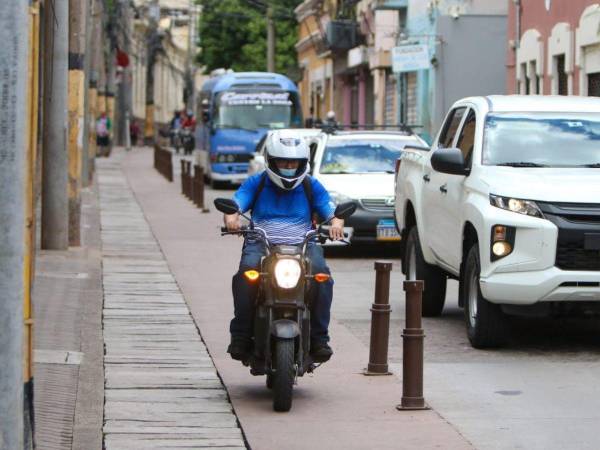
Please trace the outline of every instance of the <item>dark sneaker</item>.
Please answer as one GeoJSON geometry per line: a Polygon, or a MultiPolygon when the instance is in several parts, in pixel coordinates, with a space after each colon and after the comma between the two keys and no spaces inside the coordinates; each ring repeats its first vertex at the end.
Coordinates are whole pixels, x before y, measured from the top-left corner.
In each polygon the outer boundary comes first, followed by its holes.
{"type": "Polygon", "coordinates": [[[313,342],[311,345],[310,353],[313,358],[315,362],[321,363],[329,360],[333,354],[333,351],[329,345],[325,342],[313,342]]]}
{"type": "Polygon", "coordinates": [[[247,338],[238,336],[232,336],[230,344],[227,351],[231,356],[233,360],[243,361],[249,355],[251,350],[252,344],[251,340],[247,338]]]}

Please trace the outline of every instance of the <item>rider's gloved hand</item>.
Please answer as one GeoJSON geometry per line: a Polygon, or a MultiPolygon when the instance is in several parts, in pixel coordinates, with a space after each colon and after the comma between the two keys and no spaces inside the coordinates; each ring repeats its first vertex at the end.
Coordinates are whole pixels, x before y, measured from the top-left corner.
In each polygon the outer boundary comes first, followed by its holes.
{"type": "Polygon", "coordinates": [[[344,237],[344,222],[343,219],[333,218],[329,230],[329,236],[331,240],[342,240],[344,237]]]}
{"type": "Polygon", "coordinates": [[[236,232],[240,231],[241,227],[241,219],[240,214],[235,214],[229,215],[225,214],[224,217],[224,223],[226,227],[229,232],[236,232]]]}

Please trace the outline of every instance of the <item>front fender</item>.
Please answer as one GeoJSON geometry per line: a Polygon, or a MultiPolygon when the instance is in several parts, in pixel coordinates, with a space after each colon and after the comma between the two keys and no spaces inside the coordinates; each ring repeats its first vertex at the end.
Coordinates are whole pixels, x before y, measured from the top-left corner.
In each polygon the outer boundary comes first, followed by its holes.
{"type": "Polygon", "coordinates": [[[287,339],[291,339],[295,338],[300,335],[300,329],[298,323],[291,320],[285,319],[281,319],[274,321],[271,325],[270,334],[276,338],[287,339]]]}

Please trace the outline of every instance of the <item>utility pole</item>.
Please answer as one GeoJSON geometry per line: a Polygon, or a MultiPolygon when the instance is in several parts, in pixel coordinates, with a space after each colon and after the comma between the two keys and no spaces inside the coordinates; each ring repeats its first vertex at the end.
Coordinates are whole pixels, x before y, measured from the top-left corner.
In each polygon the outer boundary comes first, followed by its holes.
{"type": "Polygon", "coordinates": [[[94,0],[84,0],[86,4],[85,25],[85,52],[84,65],[83,124],[83,134],[82,132],[83,145],[81,157],[81,169],[80,174],[81,182],[81,186],[85,188],[90,185],[90,140],[91,98],[90,100],[92,60],[91,40],[92,34],[94,9],[93,4],[94,0]]]}
{"type": "MultiPolygon", "coordinates": [[[[119,74],[117,104],[116,114],[117,118],[116,134],[119,145],[124,145],[129,149],[127,144],[129,135],[129,126],[131,111],[132,100],[131,77],[131,64],[124,66],[118,65],[119,74]]],[[[119,50],[126,54],[130,61],[131,49],[130,20],[131,8],[128,0],[120,0],[116,5],[117,11],[115,19],[120,24],[116,27],[119,31],[119,37],[117,39],[119,50]]]]}
{"type": "Polygon", "coordinates": [[[0,54],[0,63],[2,67],[2,76],[0,84],[0,290],[2,297],[0,304],[0,388],[0,449],[22,449],[24,444],[23,343],[23,304],[24,284],[23,269],[25,236],[26,164],[27,141],[26,137],[27,91],[28,49],[29,23],[28,16],[29,0],[0,0],[0,54]]]}
{"type": "Polygon", "coordinates": [[[158,23],[160,19],[160,6],[157,0],[153,0],[149,7],[148,19],[150,23],[146,38],[147,40],[147,63],[146,86],[146,112],[144,136],[145,145],[152,145],[155,140],[154,107],[154,68],[157,56],[161,46],[161,37],[158,30],[158,23]]]}
{"type": "Polygon", "coordinates": [[[44,22],[44,84],[43,153],[42,198],[42,227],[41,244],[43,249],[56,250],[67,250],[69,241],[69,210],[67,190],[68,184],[67,121],[68,60],[69,22],[68,1],[46,2],[44,22]]]}
{"type": "Polygon", "coordinates": [[[267,72],[275,72],[275,28],[273,18],[273,9],[270,4],[267,9],[267,72]]]}
{"type": "Polygon", "coordinates": [[[81,246],[81,235],[80,231],[81,225],[81,164],[83,149],[83,127],[85,87],[85,73],[84,69],[85,53],[85,43],[86,31],[85,26],[87,14],[86,2],[79,0],[69,0],[69,103],[69,140],[68,144],[69,162],[69,190],[69,245],[74,246],[81,246]]]}

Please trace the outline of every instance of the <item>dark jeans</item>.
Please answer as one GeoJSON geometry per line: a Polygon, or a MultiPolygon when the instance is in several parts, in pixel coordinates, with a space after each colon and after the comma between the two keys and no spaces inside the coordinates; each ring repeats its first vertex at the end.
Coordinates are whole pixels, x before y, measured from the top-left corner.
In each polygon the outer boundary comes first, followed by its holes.
{"type": "MultiPolygon", "coordinates": [[[[239,270],[233,277],[232,284],[235,311],[230,326],[230,331],[233,336],[251,337],[253,333],[253,320],[255,300],[258,292],[258,284],[249,283],[243,275],[245,271],[253,269],[260,270],[260,262],[265,253],[264,245],[260,243],[252,243],[246,242],[243,247],[239,270]]],[[[328,330],[333,292],[333,278],[323,283],[315,283],[311,291],[313,296],[311,311],[311,341],[329,342],[328,330]]],[[[307,251],[312,267],[312,273],[331,273],[325,262],[322,248],[314,244],[310,244],[307,251]]]]}

